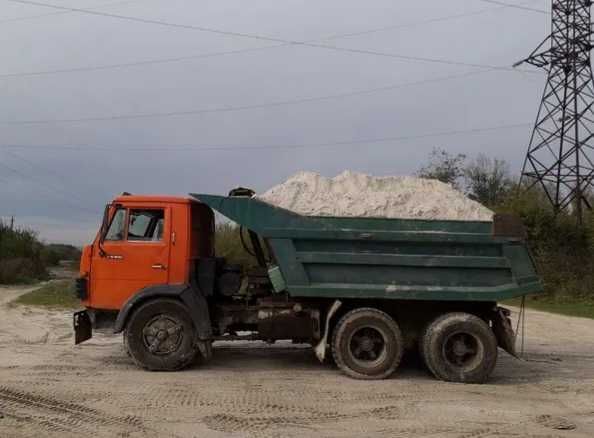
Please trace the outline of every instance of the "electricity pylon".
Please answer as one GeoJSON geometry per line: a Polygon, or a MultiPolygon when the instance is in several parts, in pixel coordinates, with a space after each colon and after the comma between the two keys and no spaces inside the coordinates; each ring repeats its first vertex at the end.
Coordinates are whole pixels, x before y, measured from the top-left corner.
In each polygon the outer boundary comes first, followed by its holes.
{"type": "Polygon", "coordinates": [[[592,31],[590,12],[592,1],[580,0],[552,0],[552,33],[525,59],[515,64],[527,63],[547,70],[548,77],[522,171],[522,180],[527,179],[529,187],[540,184],[556,212],[569,208],[574,212],[581,224],[584,205],[591,210],[590,203],[586,196],[594,178],[594,164],[591,158],[594,152],[594,82],[592,76],[590,53],[592,49],[591,35],[592,31]],[[543,48],[550,41],[550,48],[543,48]]]}

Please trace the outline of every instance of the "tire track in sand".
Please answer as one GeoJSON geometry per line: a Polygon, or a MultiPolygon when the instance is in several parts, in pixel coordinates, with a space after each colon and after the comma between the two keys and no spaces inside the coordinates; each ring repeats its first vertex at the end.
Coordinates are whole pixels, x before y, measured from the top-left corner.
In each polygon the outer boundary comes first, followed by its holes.
{"type": "Polygon", "coordinates": [[[137,432],[139,435],[146,436],[152,431],[147,430],[140,419],[134,416],[115,416],[78,404],[20,390],[15,389],[5,386],[0,386],[0,410],[10,415],[25,419],[29,422],[43,427],[47,430],[53,432],[85,432],[93,434],[97,434],[98,429],[108,436],[117,434],[124,430],[129,433],[137,432]]]}

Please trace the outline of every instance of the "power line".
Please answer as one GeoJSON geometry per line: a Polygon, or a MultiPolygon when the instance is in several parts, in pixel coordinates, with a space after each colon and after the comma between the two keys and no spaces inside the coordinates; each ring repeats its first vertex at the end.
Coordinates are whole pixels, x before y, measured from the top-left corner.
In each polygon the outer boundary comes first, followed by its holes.
{"type": "Polygon", "coordinates": [[[252,104],[233,106],[227,106],[179,111],[126,114],[94,117],[62,119],[47,119],[4,121],[0,121],[0,125],[30,125],[45,124],[68,123],[101,122],[120,120],[130,120],[152,118],[162,118],[184,116],[234,112],[309,103],[345,98],[388,91],[413,86],[445,81],[454,79],[474,76],[494,71],[493,69],[485,69],[487,70],[474,71],[422,80],[366,89],[326,95],[252,104]]]}
{"type": "Polygon", "coordinates": [[[168,22],[161,20],[147,19],[139,17],[116,14],[79,8],[74,8],[33,1],[23,0],[6,0],[10,2],[45,7],[59,10],[82,13],[85,14],[137,22],[154,25],[206,32],[229,36],[239,37],[251,39],[294,44],[299,43],[296,41],[289,41],[267,36],[239,32],[227,31],[211,28],[193,25],[168,22]]]}
{"type": "MultiPolygon", "coordinates": [[[[17,22],[24,21],[32,19],[44,18],[50,16],[62,15],[67,14],[73,13],[73,11],[58,11],[49,13],[17,17],[6,19],[0,20],[0,24],[12,22],[17,22]]],[[[107,7],[135,2],[136,0],[125,0],[127,1],[122,1],[106,3],[98,5],[96,7],[90,8],[92,9],[107,7]]]]}
{"type": "Polygon", "coordinates": [[[168,22],[162,20],[146,19],[138,17],[95,11],[87,9],[73,8],[26,0],[6,0],[11,2],[38,6],[83,13],[93,15],[168,27],[200,31],[221,35],[279,43],[286,45],[311,47],[316,48],[341,52],[368,55],[412,61],[479,68],[492,68],[490,69],[516,71],[510,67],[506,67],[456,61],[441,59],[398,54],[371,50],[343,47],[326,44],[284,39],[249,33],[229,31],[200,26],[168,22]]]}
{"type": "Polygon", "coordinates": [[[67,14],[72,13],[69,11],[61,11],[57,12],[54,12],[42,14],[33,15],[20,17],[16,17],[7,19],[0,20],[0,24],[4,24],[5,23],[23,21],[33,19],[41,18],[51,16],[67,14]]]}
{"type": "MultiPolygon", "coordinates": [[[[63,181],[63,176],[52,170],[44,167],[37,163],[32,162],[32,161],[21,156],[12,151],[5,150],[5,154],[6,153],[15,158],[27,164],[31,167],[40,169],[54,176],[59,181],[61,186],[65,187],[66,186],[63,181]]],[[[75,194],[68,192],[68,196],[69,196],[83,203],[83,204],[87,202],[87,200],[82,198],[75,194]]],[[[81,183],[78,183],[79,188],[81,183]]]]}
{"type": "Polygon", "coordinates": [[[346,140],[330,142],[298,144],[285,144],[253,145],[249,146],[241,145],[220,145],[216,146],[182,145],[174,146],[154,145],[134,146],[130,145],[116,146],[72,145],[0,145],[0,149],[60,149],[81,152],[89,152],[93,150],[106,151],[164,151],[171,152],[194,151],[212,151],[282,149],[300,149],[330,147],[363,144],[373,144],[397,141],[406,141],[419,139],[460,135],[494,131],[505,129],[509,129],[524,128],[531,125],[531,123],[518,123],[514,124],[508,124],[459,130],[452,130],[421,134],[401,136],[393,136],[352,140],[346,140]]]}
{"type": "Polygon", "coordinates": [[[546,10],[529,7],[521,5],[504,2],[496,0],[477,0],[484,3],[486,3],[498,5],[509,8],[513,8],[523,10],[540,13],[549,15],[551,11],[546,11],[546,10]]]}
{"type": "MultiPolygon", "coordinates": [[[[206,53],[174,57],[156,58],[148,60],[90,66],[75,67],[45,70],[25,72],[6,73],[0,74],[0,78],[10,78],[29,77],[67,73],[73,73],[108,70],[167,63],[181,62],[188,60],[230,55],[254,52],[293,45],[286,43],[258,47],[206,53]]],[[[365,35],[426,24],[441,22],[477,15],[506,8],[503,6],[494,8],[488,8],[466,13],[451,15],[413,22],[381,27],[367,30],[329,35],[330,36],[304,41],[307,43],[311,43],[365,35]]],[[[72,11],[62,11],[51,14],[59,14],[72,13],[72,11]]]]}
{"type": "Polygon", "coordinates": [[[50,194],[55,195],[61,198],[62,202],[72,208],[87,212],[88,213],[98,214],[99,212],[95,210],[88,209],[80,205],[72,203],[68,200],[72,197],[72,194],[64,192],[61,190],[51,186],[44,182],[39,181],[32,178],[19,170],[9,166],[4,163],[0,162],[0,166],[19,176],[23,180],[28,183],[32,183],[39,186],[43,190],[50,194]]]}
{"type": "Polygon", "coordinates": [[[327,41],[335,39],[350,37],[361,36],[378,32],[393,30],[403,28],[412,27],[423,24],[429,24],[453,20],[480,15],[486,13],[509,8],[511,5],[498,2],[499,7],[487,8],[474,11],[432,18],[415,22],[387,26],[374,29],[338,34],[320,39],[320,41],[327,41]]]}
{"type": "Polygon", "coordinates": [[[206,58],[252,52],[287,46],[286,44],[269,45],[258,47],[206,53],[174,57],[149,59],[149,60],[110,64],[92,66],[67,68],[26,72],[6,73],[0,74],[0,78],[28,77],[68,73],[73,73],[106,70],[141,66],[179,62],[188,60],[206,58]]]}

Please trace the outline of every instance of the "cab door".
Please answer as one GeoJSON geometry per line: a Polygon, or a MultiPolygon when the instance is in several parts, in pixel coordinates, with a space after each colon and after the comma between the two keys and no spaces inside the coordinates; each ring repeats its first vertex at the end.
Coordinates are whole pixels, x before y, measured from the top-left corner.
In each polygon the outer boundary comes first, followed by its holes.
{"type": "Polygon", "coordinates": [[[172,215],[170,207],[149,206],[151,207],[117,206],[100,249],[93,251],[91,282],[90,307],[104,309],[120,309],[129,298],[141,289],[149,286],[169,283],[170,242],[172,215]]]}

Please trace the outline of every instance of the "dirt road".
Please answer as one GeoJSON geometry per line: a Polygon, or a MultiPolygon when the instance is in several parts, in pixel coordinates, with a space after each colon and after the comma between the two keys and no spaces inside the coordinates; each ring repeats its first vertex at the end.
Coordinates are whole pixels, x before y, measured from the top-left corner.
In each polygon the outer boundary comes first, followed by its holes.
{"type": "Polygon", "coordinates": [[[266,437],[305,436],[328,437],[403,437],[426,436],[451,437],[594,437],[594,320],[572,318],[531,311],[527,315],[526,361],[518,361],[501,352],[499,363],[490,382],[483,385],[452,384],[436,381],[415,364],[405,364],[391,380],[374,382],[356,381],[343,376],[335,369],[318,363],[310,349],[281,345],[246,348],[246,344],[232,346],[219,345],[210,364],[176,373],[151,373],[136,369],[123,350],[120,336],[97,335],[82,346],[73,346],[69,313],[6,306],[9,302],[27,289],[0,288],[0,437],[224,437],[229,436],[266,437]]]}

